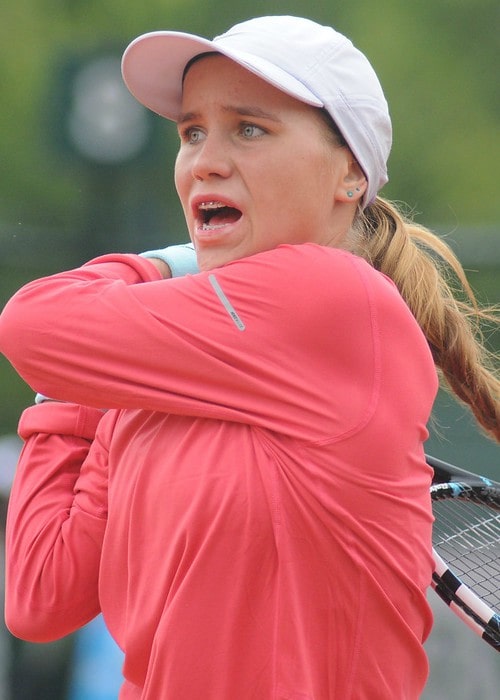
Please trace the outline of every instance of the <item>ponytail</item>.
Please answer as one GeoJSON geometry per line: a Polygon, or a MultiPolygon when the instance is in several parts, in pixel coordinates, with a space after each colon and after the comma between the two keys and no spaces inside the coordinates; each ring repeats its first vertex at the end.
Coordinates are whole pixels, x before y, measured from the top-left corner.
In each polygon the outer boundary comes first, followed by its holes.
{"type": "Polygon", "coordinates": [[[447,384],[459,399],[469,406],[481,426],[500,442],[500,378],[495,363],[498,358],[485,347],[482,334],[485,322],[498,326],[498,318],[493,310],[480,308],[459,262],[449,247],[431,231],[410,221],[392,204],[377,196],[374,203],[358,214],[353,226],[355,252],[367,259],[370,264],[393,280],[426,336],[436,365],[447,384]]]}

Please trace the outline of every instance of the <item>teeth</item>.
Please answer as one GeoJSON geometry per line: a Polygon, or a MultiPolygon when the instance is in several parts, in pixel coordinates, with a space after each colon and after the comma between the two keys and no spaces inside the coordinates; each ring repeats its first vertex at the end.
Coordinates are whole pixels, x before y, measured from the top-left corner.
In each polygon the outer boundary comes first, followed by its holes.
{"type": "Polygon", "coordinates": [[[201,227],[201,230],[204,231],[210,231],[220,229],[218,228],[223,228],[223,225],[211,225],[207,223],[203,223],[201,227]]]}
{"type": "Polygon", "coordinates": [[[203,202],[199,205],[199,209],[206,210],[221,208],[225,207],[225,206],[222,202],[216,201],[211,201],[207,202],[203,202]]]}

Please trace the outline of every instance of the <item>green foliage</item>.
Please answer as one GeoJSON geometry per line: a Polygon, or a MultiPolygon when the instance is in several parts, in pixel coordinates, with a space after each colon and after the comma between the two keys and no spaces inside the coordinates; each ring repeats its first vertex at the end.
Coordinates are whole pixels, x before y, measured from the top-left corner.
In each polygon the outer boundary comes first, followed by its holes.
{"type": "MultiPolygon", "coordinates": [[[[257,14],[276,13],[301,14],[338,27],[366,52],[381,77],[393,114],[395,141],[390,163],[391,180],[384,193],[389,197],[405,201],[420,213],[425,221],[458,225],[496,223],[499,212],[496,180],[490,169],[500,158],[500,143],[498,137],[499,98],[497,72],[497,32],[500,8],[496,0],[423,0],[417,3],[404,3],[399,0],[361,1],[334,6],[329,2],[307,3],[303,0],[270,3],[263,0],[213,0],[208,4],[185,0],[149,0],[145,3],[130,3],[119,0],[18,0],[3,5],[0,38],[2,109],[0,136],[0,221],[47,224],[70,229],[81,225],[89,176],[79,158],[63,159],[54,144],[49,121],[54,121],[53,96],[62,63],[71,55],[82,57],[102,46],[110,46],[120,53],[130,39],[142,32],[160,28],[170,28],[212,35],[227,28],[230,24],[257,14]]],[[[171,162],[176,140],[166,138],[158,141],[156,158],[137,172],[136,185],[165,205],[159,208],[157,224],[165,227],[170,210],[174,211],[174,230],[182,225],[166,161],[171,162]]]]}
{"type": "MultiPolygon", "coordinates": [[[[86,259],[91,254],[109,249],[136,250],[184,239],[184,225],[171,178],[177,143],[174,127],[154,117],[155,137],[151,154],[123,168],[95,168],[61,148],[65,103],[64,76],[71,61],[83,61],[95,51],[107,48],[119,55],[130,40],[142,32],[167,28],[213,36],[238,21],[262,14],[299,14],[337,27],[369,56],[385,87],[394,123],[394,146],[389,165],[391,180],[383,193],[390,198],[404,201],[426,222],[447,232],[474,226],[491,228],[491,244],[499,249],[496,235],[499,210],[495,164],[500,162],[497,36],[500,16],[498,0],[421,0],[412,4],[396,0],[359,0],[355,3],[309,2],[302,0],[213,0],[208,4],[185,0],[151,0],[141,3],[112,0],[18,0],[2,4],[0,28],[0,86],[3,108],[0,114],[0,307],[23,281],[86,259]]],[[[2,358],[0,365],[0,384],[9,401],[0,402],[0,432],[12,428],[21,406],[31,401],[31,394],[2,358]]],[[[483,273],[486,298],[498,301],[498,272],[483,273]]]]}

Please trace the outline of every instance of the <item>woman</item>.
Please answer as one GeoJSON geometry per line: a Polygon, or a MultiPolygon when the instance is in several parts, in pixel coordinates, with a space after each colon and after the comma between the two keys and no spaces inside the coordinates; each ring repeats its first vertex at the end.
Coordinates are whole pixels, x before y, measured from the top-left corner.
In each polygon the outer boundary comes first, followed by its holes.
{"type": "Polygon", "coordinates": [[[20,433],[26,441],[10,503],[6,617],[14,634],[43,642],[78,628],[102,610],[111,633],[125,653],[122,699],[244,700],[418,699],[429,671],[423,645],[432,624],[425,593],[432,573],[430,479],[423,452],[427,423],[437,388],[436,366],[498,439],[498,381],[476,354],[481,347],[426,248],[436,251],[462,275],[449,250],[428,232],[409,224],[376,193],[386,181],[386,162],[390,146],[390,120],[381,87],[367,59],[336,31],[296,17],[266,17],[242,23],[213,41],[162,31],[138,38],[124,54],[124,78],[138,100],[177,123],[181,142],[174,175],[193,247],[176,246],[139,255],[107,255],[76,269],[28,284],[7,304],[0,321],[0,347],[27,382],[44,395],[21,418],[20,433]]]}

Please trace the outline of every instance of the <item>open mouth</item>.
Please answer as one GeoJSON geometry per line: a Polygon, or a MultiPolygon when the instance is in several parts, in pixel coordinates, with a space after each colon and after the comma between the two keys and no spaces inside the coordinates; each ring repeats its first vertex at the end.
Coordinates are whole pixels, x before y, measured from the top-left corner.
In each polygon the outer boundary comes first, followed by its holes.
{"type": "Polygon", "coordinates": [[[241,210],[225,205],[224,203],[216,201],[202,202],[198,207],[199,221],[203,230],[209,230],[232,224],[239,220],[242,214],[241,210]]]}

